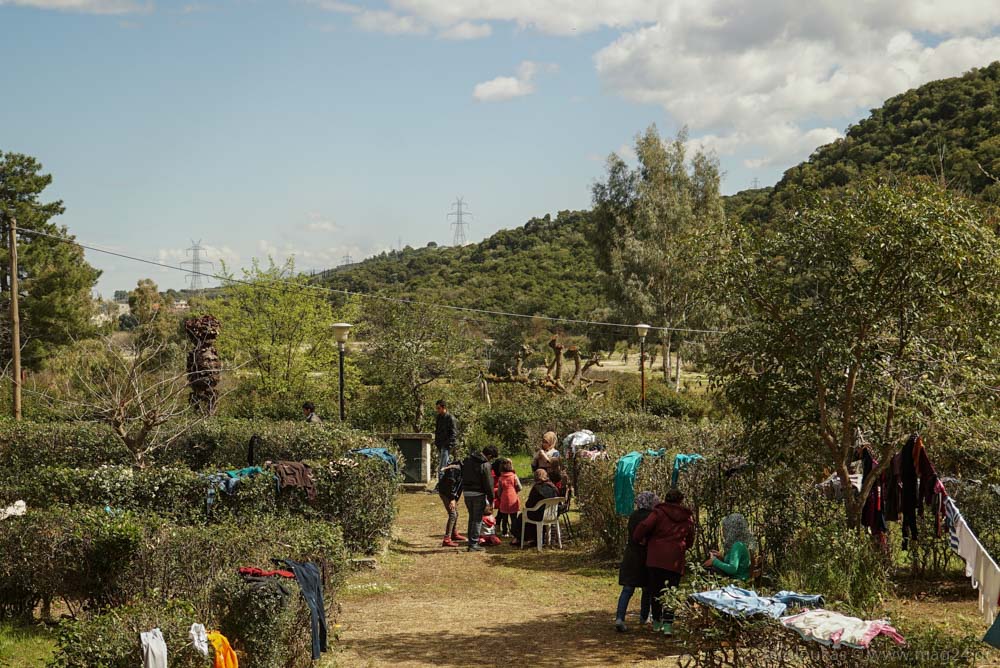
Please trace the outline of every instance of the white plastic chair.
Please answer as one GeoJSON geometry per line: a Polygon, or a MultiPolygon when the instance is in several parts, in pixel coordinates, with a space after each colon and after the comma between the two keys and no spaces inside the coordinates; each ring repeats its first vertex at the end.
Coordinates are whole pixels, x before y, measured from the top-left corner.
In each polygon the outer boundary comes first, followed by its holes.
{"type": "Polygon", "coordinates": [[[555,528],[559,548],[562,549],[561,532],[559,521],[559,504],[567,502],[564,496],[540,500],[534,507],[525,510],[522,516],[522,524],[520,540],[520,549],[524,548],[526,525],[531,524],[536,525],[537,551],[542,552],[543,534],[546,528],[551,539],[551,528],[555,528]],[[527,512],[532,512],[544,509],[542,520],[530,520],[527,512]]]}

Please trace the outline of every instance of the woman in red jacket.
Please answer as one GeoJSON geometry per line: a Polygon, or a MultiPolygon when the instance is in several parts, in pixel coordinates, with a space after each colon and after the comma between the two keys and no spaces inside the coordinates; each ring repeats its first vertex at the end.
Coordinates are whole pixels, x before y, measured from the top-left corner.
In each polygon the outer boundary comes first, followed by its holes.
{"type": "Polygon", "coordinates": [[[649,581],[649,589],[653,596],[652,603],[653,629],[668,635],[672,635],[673,611],[664,609],[659,597],[666,586],[677,587],[684,572],[685,553],[694,543],[694,524],[692,512],[681,504],[684,498],[680,490],[672,489],[665,494],[664,502],[657,505],[649,516],[636,527],[632,538],[638,543],[646,543],[646,563],[649,581]]]}

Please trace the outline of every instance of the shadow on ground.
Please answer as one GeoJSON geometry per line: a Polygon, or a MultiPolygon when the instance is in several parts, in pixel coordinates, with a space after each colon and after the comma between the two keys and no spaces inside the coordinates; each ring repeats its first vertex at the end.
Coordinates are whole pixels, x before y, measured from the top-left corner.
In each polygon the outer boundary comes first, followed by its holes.
{"type": "Polygon", "coordinates": [[[627,633],[617,633],[609,621],[608,610],[603,609],[575,613],[542,615],[529,622],[517,623],[498,622],[495,635],[480,628],[461,629],[462,619],[455,620],[455,631],[425,634],[418,629],[402,630],[380,634],[377,638],[352,640],[348,643],[356,653],[379,665],[390,665],[400,663],[456,667],[475,665],[509,666],[513,664],[525,666],[614,666],[637,661],[663,660],[667,663],[673,663],[688,652],[678,642],[654,633],[648,629],[632,629],[627,633]]]}

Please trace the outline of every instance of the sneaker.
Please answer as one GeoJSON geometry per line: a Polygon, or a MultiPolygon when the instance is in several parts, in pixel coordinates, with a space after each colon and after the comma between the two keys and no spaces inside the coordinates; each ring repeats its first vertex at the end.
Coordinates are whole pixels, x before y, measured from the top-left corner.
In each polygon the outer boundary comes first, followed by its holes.
{"type": "Polygon", "coordinates": [[[661,632],[663,626],[662,622],[653,621],[652,626],[653,631],[656,632],[661,632]]]}
{"type": "Polygon", "coordinates": [[[667,636],[672,636],[672,623],[663,623],[661,629],[662,633],[667,636]]]}
{"type": "Polygon", "coordinates": [[[627,627],[623,619],[616,619],[615,624],[616,632],[623,633],[627,631],[627,627]]]}
{"type": "Polygon", "coordinates": [[[647,617],[643,619],[642,618],[641,623],[643,626],[652,624],[652,619],[651,617],[647,617]]]}
{"type": "Polygon", "coordinates": [[[482,545],[476,544],[467,547],[467,551],[473,552],[484,551],[485,551],[485,549],[482,545]]]}
{"type": "Polygon", "coordinates": [[[461,534],[457,532],[453,532],[451,536],[451,540],[458,542],[463,542],[467,540],[467,538],[461,534]]]}
{"type": "Polygon", "coordinates": [[[454,541],[451,538],[447,537],[443,540],[441,547],[459,547],[459,544],[454,541]]]}

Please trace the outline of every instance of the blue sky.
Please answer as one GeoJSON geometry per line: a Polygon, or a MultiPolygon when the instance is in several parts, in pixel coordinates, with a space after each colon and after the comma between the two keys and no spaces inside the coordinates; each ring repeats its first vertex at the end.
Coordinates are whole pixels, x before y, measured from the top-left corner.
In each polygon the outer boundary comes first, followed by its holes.
{"type": "MultiPolygon", "coordinates": [[[[470,241],[552,211],[587,207],[606,154],[627,149],[633,135],[654,121],[668,136],[687,123],[693,143],[717,151],[725,173],[724,192],[776,181],[780,174],[893,93],[1000,58],[999,14],[994,2],[958,1],[944,17],[920,0],[899,0],[894,14],[850,8],[851,1],[804,13],[788,1],[759,2],[752,16],[734,0],[578,2],[404,0],[355,4],[323,0],[222,1],[195,3],[118,0],[0,0],[0,57],[11,66],[0,72],[0,149],[34,154],[55,177],[50,196],[64,199],[68,211],[61,221],[82,241],[172,263],[181,261],[190,239],[201,239],[214,259],[245,266],[252,257],[296,255],[300,268],[326,268],[348,253],[356,259],[402,244],[450,243],[446,212],[461,193],[474,213],[470,241]]],[[[107,295],[148,275],[165,287],[182,287],[184,276],[90,253],[88,259],[105,272],[98,287],[107,295]]]]}

